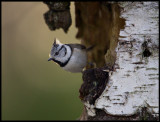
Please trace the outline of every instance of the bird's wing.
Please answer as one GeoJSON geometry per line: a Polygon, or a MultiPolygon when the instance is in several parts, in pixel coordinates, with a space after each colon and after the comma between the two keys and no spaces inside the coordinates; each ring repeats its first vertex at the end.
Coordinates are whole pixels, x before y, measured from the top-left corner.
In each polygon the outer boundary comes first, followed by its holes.
{"type": "Polygon", "coordinates": [[[77,48],[78,49],[82,49],[82,50],[87,48],[83,45],[79,44],[65,44],[71,47],[72,49],[77,48]]]}

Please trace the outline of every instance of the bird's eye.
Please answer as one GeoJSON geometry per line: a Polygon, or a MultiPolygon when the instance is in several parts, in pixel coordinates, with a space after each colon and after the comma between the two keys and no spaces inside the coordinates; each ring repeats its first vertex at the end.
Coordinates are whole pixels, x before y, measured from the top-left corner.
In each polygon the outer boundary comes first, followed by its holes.
{"type": "Polygon", "coordinates": [[[56,44],[53,45],[55,48],[59,46],[56,44]]]}
{"type": "Polygon", "coordinates": [[[56,52],[55,55],[58,55],[60,53],[56,52]]]}

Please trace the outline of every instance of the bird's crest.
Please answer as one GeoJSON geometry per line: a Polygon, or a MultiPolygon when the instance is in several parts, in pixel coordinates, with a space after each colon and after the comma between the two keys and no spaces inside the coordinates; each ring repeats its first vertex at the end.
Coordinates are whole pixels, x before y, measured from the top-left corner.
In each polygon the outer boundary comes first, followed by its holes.
{"type": "Polygon", "coordinates": [[[56,38],[54,38],[54,42],[53,45],[60,44],[62,43],[56,38]]]}

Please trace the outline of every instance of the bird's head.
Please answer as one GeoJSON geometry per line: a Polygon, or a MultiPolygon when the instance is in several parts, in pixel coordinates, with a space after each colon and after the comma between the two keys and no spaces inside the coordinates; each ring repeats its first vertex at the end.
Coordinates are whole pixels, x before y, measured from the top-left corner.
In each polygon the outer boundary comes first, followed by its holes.
{"type": "Polygon", "coordinates": [[[51,61],[52,60],[59,63],[65,63],[69,56],[68,51],[67,53],[68,46],[63,44],[56,38],[55,37],[54,42],[53,44],[50,52],[48,61],[51,61]]]}

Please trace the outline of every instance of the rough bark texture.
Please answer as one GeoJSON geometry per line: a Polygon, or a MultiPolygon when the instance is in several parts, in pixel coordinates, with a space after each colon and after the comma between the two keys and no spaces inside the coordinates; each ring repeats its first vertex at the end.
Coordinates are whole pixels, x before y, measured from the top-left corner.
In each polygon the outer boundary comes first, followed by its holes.
{"type": "Polygon", "coordinates": [[[158,28],[159,28],[158,22],[159,10],[158,2],[121,2],[117,3],[113,2],[75,2],[76,15],[76,26],[78,29],[77,38],[82,38],[82,43],[87,46],[96,45],[94,49],[88,53],[88,62],[94,63],[97,68],[91,69],[90,70],[91,66],[87,66],[87,70],[83,73],[83,80],[84,82],[80,90],[80,96],[85,106],[84,111],[79,120],[159,120],[159,102],[158,104],[159,97],[158,88],[159,84],[158,80],[159,72],[158,73],[159,68],[158,64],[159,56],[159,36],[158,28]],[[100,80],[97,79],[100,71],[101,72],[105,71],[107,77],[101,76],[104,77],[100,80]],[[96,84],[101,83],[100,87],[96,84]],[[105,80],[103,84],[101,80],[105,80]],[[87,91],[84,89],[88,88],[87,91]],[[101,91],[103,93],[100,95],[101,91]],[[101,90],[98,88],[102,88],[101,90]],[[98,90],[99,92],[95,92],[98,90]]]}
{"type": "MultiPolygon", "coordinates": [[[[159,57],[159,31],[158,33],[159,25],[159,6],[158,2],[84,2],[75,2],[76,26],[78,30],[76,37],[82,39],[82,44],[87,47],[94,46],[92,50],[88,52],[88,64],[85,71],[83,73],[83,83],[79,91],[80,93],[80,98],[84,104],[84,110],[79,120],[159,120],[159,95],[158,91],[159,81],[158,82],[159,74],[159,67],[158,63],[159,57]],[[88,65],[93,64],[95,65],[88,65]]],[[[70,2],[43,2],[48,5],[50,10],[46,13],[44,15],[45,20],[51,30],[54,30],[62,27],[66,33],[71,24],[71,17],[69,9],[70,2]]]]}
{"type": "Polygon", "coordinates": [[[102,68],[92,68],[94,69],[89,69],[84,71],[83,74],[83,81],[84,81],[79,91],[80,91],[80,96],[81,100],[86,101],[90,102],[88,103],[94,105],[96,99],[101,95],[105,88],[107,81],[108,83],[108,79],[109,75],[108,72],[104,72],[102,68]]]}
{"type": "MultiPolygon", "coordinates": [[[[103,67],[106,63],[107,61],[108,65],[112,66],[115,61],[115,52],[114,50],[117,44],[118,40],[119,31],[124,27],[124,19],[120,18],[120,7],[116,4],[112,4],[105,2],[75,2],[76,23],[76,25],[77,29],[78,27],[78,32],[76,37],[82,39],[82,44],[86,45],[87,47],[95,45],[95,46],[94,50],[90,51],[88,54],[88,62],[90,62],[94,63],[98,67],[103,67]],[[104,58],[105,53],[106,54],[106,58],[104,58]]],[[[87,68],[90,68],[90,65],[88,65],[87,68]]]]}
{"type": "Polygon", "coordinates": [[[70,2],[45,2],[44,1],[45,5],[46,3],[49,9],[49,11],[48,11],[44,14],[44,18],[47,25],[48,25],[49,29],[53,31],[54,30],[61,28],[63,29],[66,34],[72,22],[71,18],[70,9],[70,2]]]}

